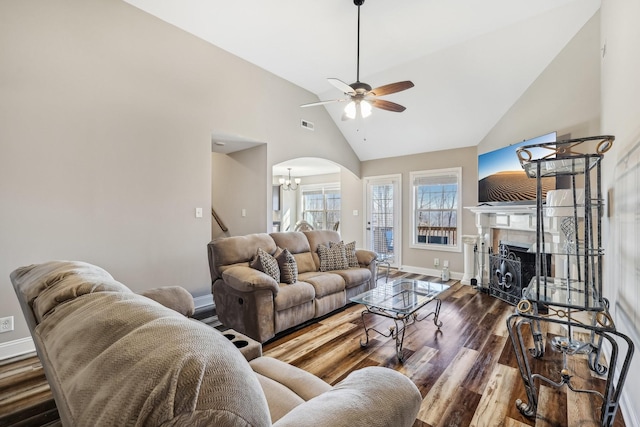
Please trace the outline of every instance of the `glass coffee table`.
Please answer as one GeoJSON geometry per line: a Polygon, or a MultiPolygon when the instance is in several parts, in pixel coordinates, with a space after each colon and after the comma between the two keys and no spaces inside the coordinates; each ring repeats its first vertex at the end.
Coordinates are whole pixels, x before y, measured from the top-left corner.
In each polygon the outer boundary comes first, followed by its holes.
{"type": "Polygon", "coordinates": [[[441,302],[438,296],[450,287],[446,284],[409,279],[399,279],[392,282],[382,285],[351,298],[352,302],[363,304],[366,308],[361,314],[366,337],[365,341],[360,340],[361,347],[367,347],[369,342],[369,331],[374,331],[385,337],[392,337],[396,343],[396,353],[400,362],[404,361],[402,350],[406,327],[414,323],[421,321],[433,315],[434,324],[439,329],[444,324],[438,320],[441,302]],[[367,327],[366,319],[367,315],[376,315],[389,318],[394,321],[394,325],[390,326],[388,332],[381,332],[372,327],[367,327]],[[420,316],[417,311],[432,301],[436,302],[435,309],[420,316]]]}

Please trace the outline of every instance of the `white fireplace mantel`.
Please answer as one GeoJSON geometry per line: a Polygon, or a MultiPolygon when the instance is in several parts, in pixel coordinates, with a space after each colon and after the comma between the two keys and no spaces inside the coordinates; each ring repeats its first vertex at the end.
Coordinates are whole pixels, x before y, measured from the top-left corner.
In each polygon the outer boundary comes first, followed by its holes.
{"type": "Polygon", "coordinates": [[[479,235],[483,236],[495,228],[520,230],[536,232],[536,204],[531,205],[506,205],[486,206],[464,207],[474,213],[476,217],[475,222],[479,235]]]}
{"type": "MultiPolygon", "coordinates": [[[[488,279],[486,267],[488,267],[488,253],[487,249],[492,245],[495,230],[509,230],[529,232],[535,233],[537,228],[537,211],[535,203],[532,204],[502,205],[487,205],[468,207],[464,208],[475,214],[475,222],[478,232],[477,236],[466,236],[470,238],[475,237],[478,247],[484,255],[485,260],[484,265],[482,277],[476,270],[476,277],[480,283],[485,283],[488,279]]],[[[558,230],[558,218],[550,217],[543,217],[545,232],[549,233],[550,237],[547,244],[558,244],[561,240],[558,230]]],[[[465,277],[472,277],[474,273],[465,271],[465,277]]],[[[473,256],[473,252],[465,251],[465,256],[473,256]]],[[[469,262],[465,262],[465,266],[469,265],[473,267],[474,261],[469,262]]]]}

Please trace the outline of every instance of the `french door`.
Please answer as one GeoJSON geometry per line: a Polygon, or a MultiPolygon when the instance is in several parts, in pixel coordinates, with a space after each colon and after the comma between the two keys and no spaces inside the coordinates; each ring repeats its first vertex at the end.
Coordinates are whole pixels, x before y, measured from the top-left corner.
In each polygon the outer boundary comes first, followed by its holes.
{"type": "Polygon", "coordinates": [[[366,207],[365,242],[368,249],[377,253],[379,258],[383,258],[394,267],[399,267],[401,263],[401,174],[364,178],[366,207]]]}

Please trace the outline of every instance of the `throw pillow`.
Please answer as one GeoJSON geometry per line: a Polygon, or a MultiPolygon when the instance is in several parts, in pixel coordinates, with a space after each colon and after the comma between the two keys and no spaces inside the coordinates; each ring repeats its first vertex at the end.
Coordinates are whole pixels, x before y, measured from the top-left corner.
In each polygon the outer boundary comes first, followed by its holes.
{"type": "Polygon", "coordinates": [[[354,241],[345,245],[343,241],[338,243],[330,242],[329,247],[333,247],[335,245],[344,245],[345,249],[346,258],[346,262],[348,267],[359,267],[359,265],[356,254],[356,242],[354,241]]]}
{"type": "Polygon", "coordinates": [[[347,269],[348,267],[346,256],[345,248],[344,244],[338,243],[328,247],[322,244],[318,245],[318,254],[320,261],[320,271],[326,271],[347,269]]]}
{"type": "Polygon", "coordinates": [[[277,261],[279,266],[281,279],[283,283],[291,284],[296,283],[298,275],[297,263],[294,257],[287,248],[276,252],[275,258],[277,261]]]}
{"type": "Polygon", "coordinates": [[[271,255],[265,251],[261,248],[258,248],[257,253],[255,257],[251,262],[250,266],[271,276],[276,282],[280,283],[280,272],[277,260],[271,255]]]}
{"type": "Polygon", "coordinates": [[[346,244],[345,247],[347,262],[349,267],[359,267],[358,258],[357,260],[356,251],[356,243],[354,240],[353,242],[346,244]]]}

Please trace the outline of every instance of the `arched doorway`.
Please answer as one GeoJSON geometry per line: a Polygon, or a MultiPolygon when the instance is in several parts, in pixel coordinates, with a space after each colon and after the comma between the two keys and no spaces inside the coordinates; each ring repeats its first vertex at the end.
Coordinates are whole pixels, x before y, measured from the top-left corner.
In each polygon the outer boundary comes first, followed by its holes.
{"type": "Polygon", "coordinates": [[[338,229],[341,215],[341,184],[343,169],[340,165],[325,159],[304,157],[288,160],[274,165],[272,169],[273,183],[273,231],[292,231],[303,227],[315,229],[338,229]]]}

